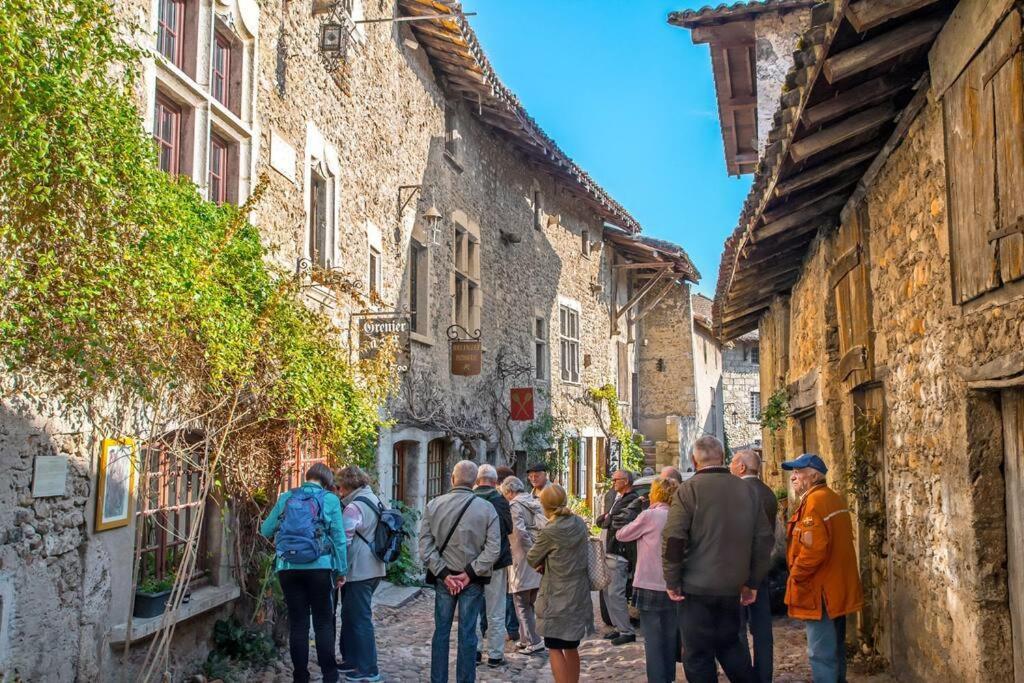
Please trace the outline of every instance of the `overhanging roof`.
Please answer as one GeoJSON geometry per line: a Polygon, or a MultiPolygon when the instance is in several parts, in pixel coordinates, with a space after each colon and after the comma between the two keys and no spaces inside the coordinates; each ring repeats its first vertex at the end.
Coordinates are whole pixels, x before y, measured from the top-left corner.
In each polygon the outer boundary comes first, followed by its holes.
{"type": "Polygon", "coordinates": [[[636,220],[548,137],[522,106],[517,97],[499,79],[484,53],[457,0],[399,0],[400,12],[406,16],[428,16],[442,14],[442,18],[409,22],[411,30],[424,49],[439,81],[449,95],[466,99],[477,118],[496,130],[514,145],[568,184],[604,218],[632,233],[638,233],[642,229],[636,220]]]}
{"type": "Polygon", "coordinates": [[[717,6],[707,6],[694,10],[684,10],[669,13],[668,23],[686,28],[694,28],[714,24],[746,19],[768,12],[782,12],[811,7],[819,0],[757,0],[749,2],[738,2],[731,4],[721,4],[717,6]]]}
{"type": "Polygon", "coordinates": [[[635,264],[643,264],[648,267],[639,270],[657,271],[665,266],[670,267],[673,279],[694,282],[699,282],[700,275],[685,251],[678,245],[662,240],[626,232],[614,226],[606,225],[604,229],[604,239],[608,242],[621,254],[635,264]]]}
{"type": "Polygon", "coordinates": [[[788,73],[769,137],[735,231],[725,242],[714,305],[714,320],[719,336],[727,341],[753,329],[775,296],[787,293],[798,280],[809,245],[820,230],[836,226],[843,208],[862,194],[925,101],[928,50],[954,5],[954,0],[909,0],[883,3],[872,0],[835,0],[817,5],[812,11],[812,26],[803,35],[794,54],[794,66],[788,73]]]}

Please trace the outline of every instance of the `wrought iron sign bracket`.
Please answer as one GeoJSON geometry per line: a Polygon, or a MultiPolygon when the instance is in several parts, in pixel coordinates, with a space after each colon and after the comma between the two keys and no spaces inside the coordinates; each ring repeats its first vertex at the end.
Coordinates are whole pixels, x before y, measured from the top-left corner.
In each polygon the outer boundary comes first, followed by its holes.
{"type": "Polygon", "coordinates": [[[481,330],[477,329],[471,333],[471,332],[461,325],[454,324],[447,327],[446,334],[449,340],[453,342],[458,341],[479,341],[481,338],[481,330]]]}

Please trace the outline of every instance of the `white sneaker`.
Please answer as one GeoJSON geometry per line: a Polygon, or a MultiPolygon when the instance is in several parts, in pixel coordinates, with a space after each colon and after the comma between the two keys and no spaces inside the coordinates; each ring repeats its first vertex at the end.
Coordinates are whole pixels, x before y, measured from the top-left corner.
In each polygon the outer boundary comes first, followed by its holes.
{"type": "Polygon", "coordinates": [[[544,650],[545,648],[543,641],[543,639],[532,645],[527,645],[520,650],[523,654],[533,654],[544,650]]]}

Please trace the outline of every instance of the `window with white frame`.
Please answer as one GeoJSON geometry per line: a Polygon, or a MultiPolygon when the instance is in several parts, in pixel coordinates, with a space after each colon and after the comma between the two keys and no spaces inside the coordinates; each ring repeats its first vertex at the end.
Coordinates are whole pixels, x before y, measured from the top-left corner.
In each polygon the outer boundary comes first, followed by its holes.
{"type": "Polygon", "coordinates": [[[547,340],[547,320],[543,317],[538,316],[534,318],[534,342],[535,350],[534,355],[535,377],[538,380],[547,380],[547,374],[548,357],[547,340]]]}
{"type": "Polygon", "coordinates": [[[316,163],[311,170],[308,213],[309,221],[307,250],[308,256],[315,266],[328,269],[332,264],[332,250],[330,242],[332,230],[332,201],[333,180],[325,164],[316,163]]]}
{"type": "Polygon", "coordinates": [[[381,291],[381,255],[379,250],[375,247],[371,246],[369,250],[368,271],[368,290],[372,296],[379,296],[381,291]]]}
{"type": "Polygon", "coordinates": [[[480,329],[480,316],[482,300],[480,281],[479,238],[466,226],[456,223],[455,232],[455,241],[454,296],[453,321],[470,332],[480,329]]]}
{"type": "Polygon", "coordinates": [[[218,203],[240,203],[248,196],[251,175],[248,171],[252,152],[253,99],[256,70],[242,68],[243,62],[253,63],[259,13],[254,0],[237,0],[225,9],[213,0],[157,0],[152,22],[155,59],[155,88],[150,93],[153,114],[152,129],[161,168],[170,174],[188,176],[205,192],[208,199],[218,203]]]}
{"type": "Polygon", "coordinates": [[[761,409],[760,392],[750,392],[750,421],[760,421],[761,413],[761,409]]]}
{"type": "Polygon", "coordinates": [[[423,335],[429,334],[429,305],[428,301],[429,283],[428,277],[429,269],[429,252],[426,244],[419,241],[414,237],[410,244],[409,263],[409,297],[410,325],[413,332],[423,335]]]}
{"type": "Polygon", "coordinates": [[[750,352],[751,350],[751,362],[756,365],[759,364],[759,347],[755,345],[751,347],[750,352]]]}
{"type": "Polygon", "coordinates": [[[566,382],[575,383],[580,382],[580,335],[579,310],[563,304],[559,308],[561,379],[566,382]]]}

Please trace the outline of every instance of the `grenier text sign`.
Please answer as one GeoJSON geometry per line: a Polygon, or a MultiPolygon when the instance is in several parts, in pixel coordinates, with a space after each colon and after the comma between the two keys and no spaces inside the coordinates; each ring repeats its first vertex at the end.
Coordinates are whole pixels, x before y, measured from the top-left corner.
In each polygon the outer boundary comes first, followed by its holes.
{"type": "Polygon", "coordinates": [[[359,360],[373,360],[385,347],[394,351],[394,363],[398,372],[407,372],[410,366],[409,337],[411,326],[409,314],[395,312],[354,314],[353,319],[356,323],[359,336],[359,360]]]}

